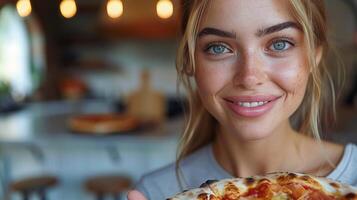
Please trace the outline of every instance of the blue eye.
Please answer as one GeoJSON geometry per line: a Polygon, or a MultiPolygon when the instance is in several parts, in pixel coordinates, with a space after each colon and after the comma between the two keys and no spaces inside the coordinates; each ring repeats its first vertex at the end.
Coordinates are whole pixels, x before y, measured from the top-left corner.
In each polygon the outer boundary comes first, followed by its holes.
{"type": "Polygon", "coordinates": [[[292,46],[294,45],[290,42],[283,40],[277,40],[279,41],[275,41],[269,48],[271,50],[276,51],[280,52],[278,51],[283,51],[288,49],[292,46]]]}
{"type": "Polygon", "coordinates": [[[226,53],[231,52],[230,49],[229,50],[226,46],[219,44],[211,44],[213,45],[209,45],[208,48],[207,47],[205,51],[210,54],[216,55],[220,55],[226,53]]]}
{"type": "Polygon", "coordinates": [[[274,48],[274,49],[279,50],[284,50],[286,46],[286,43],[281,41],[277,42],[273,44],[274,48]]]}

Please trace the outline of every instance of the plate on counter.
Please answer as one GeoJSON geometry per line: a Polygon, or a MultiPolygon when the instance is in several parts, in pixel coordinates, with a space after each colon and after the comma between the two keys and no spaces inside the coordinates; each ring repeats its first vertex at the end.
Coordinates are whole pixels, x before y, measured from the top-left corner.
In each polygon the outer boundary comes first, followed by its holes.
{"type": "Polygon", "coordinates": [[[119,133],[130,132],[138,129],[140,125],[138,120],[134,117],[124,114],[111,114],[105,113],[107,114],[90,114],[80,115],[72,117],[68,120],[68,126],[72,132],[85,134],[92,135],[107,135],[119,133]]]}

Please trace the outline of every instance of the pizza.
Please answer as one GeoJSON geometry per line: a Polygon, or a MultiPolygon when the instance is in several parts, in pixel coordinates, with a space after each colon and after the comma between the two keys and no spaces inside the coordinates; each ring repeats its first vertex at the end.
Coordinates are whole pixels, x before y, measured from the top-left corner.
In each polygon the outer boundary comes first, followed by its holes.
{"type": "Polygon", "coordinates": [[[322,177],[317,177],[305,174],[280,172],[278,173],[273,173],[262,176],[256,176],[245,178],[224,179],[219,181],[213,181],[211,180],[204,183],[198,188],[182,192],[167,200],[357,200],[357,188],[347,185],[322,177]]]}
{"type": "Polygon", "coordinates": [[[76,132],[83,133],[88,133],[102,135],[121,132],[129,131],[133,130],[138,127],[138,120],[135,118],[127,115],[121,114],[87,114],[83,115],[77,116],[70,118],[69,122],[69,126],[71,130],[76,132]]]}

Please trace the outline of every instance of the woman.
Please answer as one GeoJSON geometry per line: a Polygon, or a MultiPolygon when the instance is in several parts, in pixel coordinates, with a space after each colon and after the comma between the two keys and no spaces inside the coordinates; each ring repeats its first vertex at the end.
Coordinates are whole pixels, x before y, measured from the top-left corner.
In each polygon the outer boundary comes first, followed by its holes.
{"type": "Polygon", "coordinates": [[[326,34],[326,25],[323,0],[189,0],[189,10],[181,46],[178,53],[177,66],[179,77],[188,90],[190,101],[190,114],[183,137],[177,163],[159,170],[144,177],[139,184],[136,191],[129,192],[128,200],[164,199],[173,195],[184,189],[197,187],[206,180],[248,176],[279,171],[297,172],[320,176],[324,176],[353,185],[357,184],[357,147],[352,144],[344,146],[319,140],[319,125],[331,106],[327,103],[330,98],[334,102],[333,87],[328,87],[332,80],[322,60],[328,49],[326,34]],[[292,120],[298,125],[294,129],[292,120]]]}

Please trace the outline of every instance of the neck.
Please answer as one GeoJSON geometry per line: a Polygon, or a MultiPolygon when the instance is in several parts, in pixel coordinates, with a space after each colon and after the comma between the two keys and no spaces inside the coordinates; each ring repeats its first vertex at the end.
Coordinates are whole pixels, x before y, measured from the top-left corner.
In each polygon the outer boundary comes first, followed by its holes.
{"type": "Polygon", "coordinates": [[[219,130],[215,141],[213,147],[214,154],[219,164],[227,171],[235,177],[243,177],[280,171],[286,171],[295,172],[299,170],[297,163],[302,161],[300,156],[298,142],[299,138],[296,132],[291,127],[289,122],[273,132],[267,137],[262,139],[250,141],[242,141],[242,139],[238,139],[234,134],[223,130],[219,130]]]}

